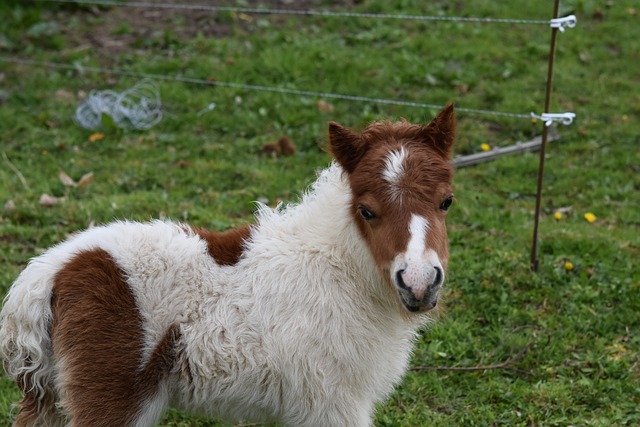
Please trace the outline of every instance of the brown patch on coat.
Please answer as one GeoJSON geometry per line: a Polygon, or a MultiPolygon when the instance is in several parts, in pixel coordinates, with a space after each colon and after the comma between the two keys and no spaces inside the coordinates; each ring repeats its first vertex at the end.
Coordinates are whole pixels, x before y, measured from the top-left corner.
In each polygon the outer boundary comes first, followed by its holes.
{"type": "Polygon", "coordinates": [[[205,229],[194,229],[194,232],[201,238],[207,242],[209,255],[214,258],[218,264],[227,266],[234,265],[238,262],[244,251],[245,243],[249,238],[251,233],[251,229],[249,225],[221,232],[210,231],[205,229]]]}
{"type": "Polygon", "coordinates": [[[161,380],[171,371],[175,355],[175,348],[181,334],[177,325],[170,326],[151,354],[146,365],[141,369],[143,353],[143,322],[132,291],[127,283],[123,272],[107,252],[100,248],[79,253],[56,274],[53,285],[52,308],[53,318],[51,333],[53,353],[58,361],[60,387],[63,394],[63,404],[73,424],[79,426],[103,426],[130,425],[144,408],[145,403],[154,396],[161,380]]]}

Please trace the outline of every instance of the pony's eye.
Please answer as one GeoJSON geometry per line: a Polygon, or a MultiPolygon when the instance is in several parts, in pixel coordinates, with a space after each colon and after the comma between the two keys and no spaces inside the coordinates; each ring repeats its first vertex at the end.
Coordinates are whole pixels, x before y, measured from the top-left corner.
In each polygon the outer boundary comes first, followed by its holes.
{"type": "Polygon", "coordinates": [[[364,219],[368,221],[373,219],[374,217],[375,219],[375,214],[366,208],[362,206],[359,206],[358,209],[359,212],[363,219],[364,219]]]}
{"type": "Polygon", "coordinates": [[[444,201],[442,201],[439,207],[440,209],[441,210],[445,212],[448,210],[452,203],[453,199],[453,195],[449,195],[444,201]]]}

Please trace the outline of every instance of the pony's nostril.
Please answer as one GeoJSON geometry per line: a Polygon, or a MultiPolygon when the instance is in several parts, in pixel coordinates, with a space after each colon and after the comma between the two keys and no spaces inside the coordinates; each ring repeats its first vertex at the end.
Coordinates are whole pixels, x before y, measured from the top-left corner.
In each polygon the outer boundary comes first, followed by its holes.
{"type": "Polygon", "coordinates": [[[434,267],[436,271],[436,276],[434,282],[434,286],[438,286],[442,285],[443,281],[443,272],[441,268],[436,266],[437,267],[434,267]]]}
{"type": "Polygon", "coordinates": [[[396,272],[396,281],[399,287],[404,289],[408,289],[408,288],[402,276],[403,275],[405,271],[404,269],[401,269],[396,272]]]}

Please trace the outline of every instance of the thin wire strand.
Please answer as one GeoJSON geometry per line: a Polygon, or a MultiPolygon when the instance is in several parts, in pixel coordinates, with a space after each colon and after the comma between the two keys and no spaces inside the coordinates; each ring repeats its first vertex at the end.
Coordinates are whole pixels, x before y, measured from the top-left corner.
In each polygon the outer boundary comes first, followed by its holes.
{"type": "MultiPolygon", "coordinates": [[[[326,98],[391,105],[397,105],[418,108],[441,109],[443,105],[377,98],[296,89],[230,82],[208,80],[178,76],[173,76],[158,74],[137,72],[107,68],[42,61],[38,61],[20,58],[0,56],[0,62],[5,62],[32,66],[103,73],[132,77],[153,79],[211,86],[215,86],[239,89],[263,91],[314,97],[326,98]]],[[[531,114],[525,114],[456,107],[456,111],[471,114],[493,116],[531,119],[531,114]]]]}
{"type": "Polygon", "coordinates": [[[195,10],[215,12],[230,12],[250,14],[295,15],[320,16],[326,17],[347,18],[392,19],[427,21],[445,21],[491,23],[543,24],[550,25],[550,20],[512,19],[468,17],[431,16],[399,14],[385,14],[329,11],[308,9],[304,10],[259,8],[183,4],[161,3],[149,3],[133,1],[129,2],[117,2],[102,0],[39,0],[43,2],[58,3],[67,3],[144,8],[169,9],[195,10]]]}

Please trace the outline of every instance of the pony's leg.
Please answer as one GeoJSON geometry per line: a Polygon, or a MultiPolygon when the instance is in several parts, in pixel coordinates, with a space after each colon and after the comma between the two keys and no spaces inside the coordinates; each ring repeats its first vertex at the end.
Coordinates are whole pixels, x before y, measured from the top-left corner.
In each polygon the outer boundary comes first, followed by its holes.
{"type": "Polygon", "coordinates": [[[329,399],[316,406],[305,420],[296,422],[295,425],[302,427],[335,426],[336,427],[369,427],[373,426],[373,402],[365,401],[360,401],[352,396],[336,394],[334,396],[341,396],[329,399]]]}
{"type": "Polygon", "coordinates": [[[53,352],[57,360],[58,384],[61,396],[61,404],[74,427],[141,426],[154,424],[164,411],[167,399],[157,400],[158,396],[167,394],[166,390],[161,390],[163,380],[172,366],[175,345],[180,333],[177,326],[172,326],[158,344],[146,362],[142,360],[143,336],[143,323],[132,291],[124,278],[124,274],[107,252],[98,249],[77,254],[55,277],[52,302],[53,321],[52,326],[53,352]]]}

